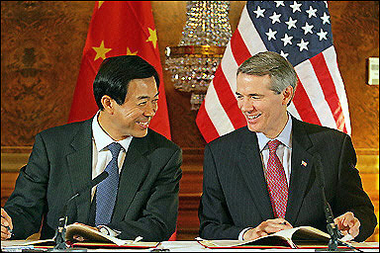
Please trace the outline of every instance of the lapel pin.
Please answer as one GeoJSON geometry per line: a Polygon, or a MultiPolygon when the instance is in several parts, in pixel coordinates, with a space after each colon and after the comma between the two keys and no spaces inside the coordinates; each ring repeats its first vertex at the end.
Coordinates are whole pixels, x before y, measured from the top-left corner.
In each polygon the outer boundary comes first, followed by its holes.
{"type": "Polygon", "coordinates": [[[301,165],[305,167],[307,166],[307,163],[306,162],[302,160],[301,165]]]}

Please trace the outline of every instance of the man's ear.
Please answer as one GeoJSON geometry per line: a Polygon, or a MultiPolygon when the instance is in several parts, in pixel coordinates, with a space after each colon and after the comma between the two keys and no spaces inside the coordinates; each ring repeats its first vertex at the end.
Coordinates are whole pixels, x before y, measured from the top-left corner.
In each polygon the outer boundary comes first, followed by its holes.
{"type": "Polygon", "coordinates": [[[114,108],[116,101],[109,96],[108,95],[104,95],[101,99],[101,102],[104,108],[104,110],[110,114],[113,114],[114,110],[114,108]]]}
{"type": "Polygon", "coordinates": [[[289,105],[294,95],[294,88],[292,86],[288,86],[282,93],[283,97],[283,101],[282,104],[285,105],[289,105]]]}

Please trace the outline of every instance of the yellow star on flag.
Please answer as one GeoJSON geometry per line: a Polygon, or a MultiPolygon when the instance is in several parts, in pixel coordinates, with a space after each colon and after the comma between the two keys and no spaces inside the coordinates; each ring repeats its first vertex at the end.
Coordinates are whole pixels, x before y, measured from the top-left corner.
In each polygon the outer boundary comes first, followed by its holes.
{"type": "Polygon", "coordinates": [[[137,55],[138,51],[132,52],[131,51],[128,46],[127,48],[127,53],[125,54],[130,55],[137,55]]]}
{"type": "Polygon", "coordinates": [[[101,5],[105,2],[103,1],[98,1],[98,9],[100,9],[101,5]]]}
{"type": "Polygon", "coordinates": [[[93,47],[93,48],[96,52],[97,53],[94,60],[95,62],[98,58],[102,58],[104,60],[106,57],[106,53],[107,53],[113,49],[109,48],[105,48],[104,45],[104,41],[103,39],[99,47],[93,47]]]}
{"type": "Polygon", "coordinates": [[[156,48],[157,41],[157,37],[156,30],[151,30],[153,29],[148,28],[150,36],[149,37],[146,41],[149,42],[147,41],[151,41],[153,44],[154,48],[156,48]]]}

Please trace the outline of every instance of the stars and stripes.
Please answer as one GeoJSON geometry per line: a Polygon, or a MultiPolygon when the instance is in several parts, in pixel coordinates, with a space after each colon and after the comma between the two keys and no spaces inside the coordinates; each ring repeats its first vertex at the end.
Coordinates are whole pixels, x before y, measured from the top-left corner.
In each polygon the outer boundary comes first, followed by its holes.
{"type": "Polygon", "coordinates": [[[277,52],[287,59],[295,67],[299,80],[294,99],[288,109],[291,114],[297,118],[307,122],[335,128],[350,134],[351,130],[347,100],[344,85],[338,68],[336,55],[331,30],[330,16],[327,6],[327,2],[317,1],[248,1],[242,12],[238,26],[227,47],[222,60],[209,87],[205,100],[201,107],[197,116],[197,124],[204,138],[208,142],[235,129],[246,125],[245,120],[237,106],[234,94],[236,89],[236,70],[241,63],[251,56],[261,51],[273,51],[277,52]]]}

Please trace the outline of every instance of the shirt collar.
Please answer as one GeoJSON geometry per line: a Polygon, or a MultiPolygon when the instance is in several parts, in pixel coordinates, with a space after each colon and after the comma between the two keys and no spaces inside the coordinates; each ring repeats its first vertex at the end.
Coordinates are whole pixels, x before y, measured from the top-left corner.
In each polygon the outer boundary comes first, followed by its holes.
{"type": "MultiPolygon", "coordinates": [[[[284,128],[280,134],[275,139],[279,140],[282,144],[289,148],[291,148],[291,138],[292,124],[292,120],[288,113],[288,119],[286,124],[284,128]]],[[[259,147],[260,152],[264,151],[263,150],[266,146],[268,142],[272,140],[264,135],[263,133],[259,132],[257,135],[259,147]]]]}
{"type": "MultiPolygon", "coordinates": [[[[93,140],[94,140],[97,151],[99,152],[106,148],[107,146],[113,142],[115,142],[101,127],[98,121],[98,118],[100,111],[98,111],[93,118],[92,123],[93,140]]],[[[125,151],[127,151],[133,137],[131,136],[130,136],[126,138],[117,142],[122,146],[125,151]]]]}

